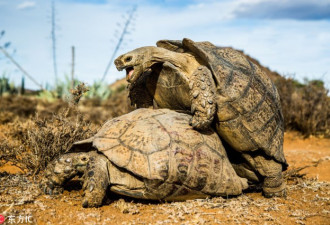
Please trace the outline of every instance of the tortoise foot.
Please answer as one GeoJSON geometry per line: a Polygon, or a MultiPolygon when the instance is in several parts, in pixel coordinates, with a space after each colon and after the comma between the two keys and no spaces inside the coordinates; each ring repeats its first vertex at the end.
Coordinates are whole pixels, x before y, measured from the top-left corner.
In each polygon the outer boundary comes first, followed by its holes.
{"type": "Polygon", "coordinates": [[[83,187],[84,191],[82,203],[82,206],[86,208],[89,207],[97,207],[101,206],[104,198],[106,194],[106,191],[109,185],[108,163],[108,159],[103,155],[96,153],[94,153],[89,159],[84,176],[84,182],[83,187]]]}
{"type": "Polygon", "coordinates": [[[282,177],[282,173],[279,173],[277,176],[273,177],[265,177],[262,189],[263,189],[263,194],[266,198],[277,197],[285,197],[287,196],[286,189],[286,184],[282,177]]]}
{"type": "Polygon", "coordinates": [[[287,184],[283,183],[278,187],[263,187],[263,194],[266,198],[279,197],[286,197],[287,195],[286,185],[287,184]]]}

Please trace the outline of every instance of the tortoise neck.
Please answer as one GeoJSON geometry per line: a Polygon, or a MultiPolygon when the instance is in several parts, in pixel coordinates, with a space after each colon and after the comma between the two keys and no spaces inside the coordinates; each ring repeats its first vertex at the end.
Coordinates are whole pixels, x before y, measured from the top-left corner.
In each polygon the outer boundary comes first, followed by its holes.
{"type": "Polygon", "coordinates": [[[192,69],[192,65],[197,64],[197,61],[194,56],[188,53],[179,53],[158,47],[157,47],[151,56],[151,61],[156,62],[166,62],[166,61],[172,64],[180,70],[186,73],[191,73],[193,68],[192,69]]]}

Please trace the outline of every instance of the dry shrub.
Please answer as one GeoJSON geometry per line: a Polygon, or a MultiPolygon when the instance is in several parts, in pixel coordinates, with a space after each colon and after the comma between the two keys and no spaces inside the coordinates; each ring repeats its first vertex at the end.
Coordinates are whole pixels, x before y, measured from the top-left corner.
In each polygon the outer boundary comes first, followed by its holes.
{"type": "Polygon", "coordinates": [[[16,122],[11,124],[12,128],[7,136],[11,137],[12,140],[6,140],[0,145],[1,159],[8,161],[13,161],[21,165],[35,174],[44,169],[49,162],[58,156],[68,151],[74,142],[91,137],[94,133],[93,129],[90,128],[90,124],[85,121],[79,112],[75,118],[69,117],[69,111],[74,109],[68,109],[54,115],[50,120],[41,119],[36,116],[32,119],[25,122],[16,122]]]}
{"type": "Polygon", "coordinates": [[[54,115],[51,120],[40,119],[36,118],[34,122],[35,129],[28,131],[27,136],[29,142],[29,146],[31,150],[31,161],[30,168],[34,168],[35,172],[46,167],[47,163],[56,157],[68,151],[74,142],[88,138],[95,133],[90,129],[90,124],[83,120],[83,117],[79,114],[74,118],[68,117],[69,111],[70,110],[66,110],[57,115],[54,115]]]}
{"type": "Polygon", "coordinates": [[[302,84],[292,79],[287,79],[283,78],[277,80],[276,85],[281,98],[281,102],[285,124],[285,128],[291,130],[297,130],[306,136],[313,135],[321,135],[326,137],[330,137],[330,98],[328,95],[328,90],[324,86],[322,81],[306,81],[306,84],[302,84]]]}
{"type": "Polygon", "coordinates": [[[22,165],[23,169],[27,169],[34,174],[38,173],[41,170],[45,169],[46,165],[55,158],[69,150],[74,142],[88,138],[94,134],[96,129],[91,128],[91,124],[86,121],[77,109],[77,105],[83,93],[84,89],[80,90],[81,86],[78,86],[77,91],[72,93],[71,104],[65,110],[61,109],[59,113],[53,114],[51,118],[40,118],[37,114],[31,119],[24,121],[18,121],[8,124],[9,128],[7,132],[5,132],[5,140],[0,143],[0,160],[3,162],[10,161],[14,162],[18,165],[22,165]]]}

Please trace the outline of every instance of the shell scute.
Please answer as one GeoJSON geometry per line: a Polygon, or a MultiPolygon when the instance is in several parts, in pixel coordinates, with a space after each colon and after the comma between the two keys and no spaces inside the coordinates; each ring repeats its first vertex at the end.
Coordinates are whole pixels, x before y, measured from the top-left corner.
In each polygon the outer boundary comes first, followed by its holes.
{"type": "Polygon", "coordinates": [[[150,119],[138,120],[134,121],[121,136],[120,139],[121,143],[133,149],[138,150],[145,154],[148,154],[164,149],[169,146],[171,140],[169,135],[165,129],[153,118],[148,118],[150,119]]]}
{"type": "Polygon", "coordinates": [[[268,103],[267,101],[262,101],[262,103],[251,112],[245,116],[243,117],[242,122],[246,129],[247,128],[250,131],[248,132],[253,132],[263,127],[274,115],[273,109],[272,108],[268,103]]]}
{"type": "Polygon", "coordinates": [[[140,176],[150,179],[158,179],[158,175],[157,177],[152,177],[151,174],[149,167],[149,165],[148,156],[137,151],[132,151],[132,156],[129,163],[128,164],[125,168],[137,175],[140,176]]]}
{"type": "Polygon", "coordinates": [[[117,145],[119,146],[113,146],[113,147],[103,151],[101,150],[113,163],[120,167],[126,167],[131,161],[132,156],[133,152],[129,149],[126,147],[122,145],[117,145]]]}
{"type": "Polygon", "coordinates": [[[171,137],[172,141],[173,140],[179,141],[188,145],[189,146],[194,146],[204,141],[203,140],[203,139],[199,132],[195,130],[190,126],[185,126],[190,123],[189,122],[189,118],[183,114],[181,115],[177,115],[173,117],[170,117],[166,115],[159,115],[154,118],[162,122],[158,122],[161,123],[166,124],[166,130],[171,137]]]}
{"type": "Polygon", "coordinates": [[[245,114],[251,112],[260,102],[263,98],[263,94],[258,91],[257,89],[250,87],[245,96],[243,96],[241,100],[232,102],[231,105],[241,114],[245,114]]]}

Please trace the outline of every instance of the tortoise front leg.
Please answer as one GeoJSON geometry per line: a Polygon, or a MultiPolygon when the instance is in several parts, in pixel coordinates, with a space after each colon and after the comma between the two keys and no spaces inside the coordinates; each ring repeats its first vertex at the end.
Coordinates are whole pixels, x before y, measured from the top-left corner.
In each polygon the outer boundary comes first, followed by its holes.
{"type": "Polygon", "coordinates": [[[68,153],[61,156],[56,160],[55,160],[48,165],[45,171],[45,176],[41,182],[40,187],[44,192],[46,194],[52,195],[53,194],[58,194],[63,192],[63,184],[78,174],[84,174],[84,182],[83,186],[84,192],[84,197],[82,201],[83,207],[96,207],[101,205],[104,198],[106,194],[106,190],[109,185],[108,163],[108,159],[104,155],[100,154],[95,151],[90,152],[72,153],[68,153]]]}
{"type": "Polygon", "coordinates": [[[191,119],[190,124],[196,129],[200,130],[207,129],[213,121],[216,110],[215,96],[216,92],[216,87],[212,75],[211,71],[205,66],[199,66],[197,70],[192,74],[191,80],[189,84],[191,101],[191,113],[193,114],[193,118],[191,119]]]}
{"type": "Polygon", "coordinates": [[[90,155],[89,161],[87,165],[86,170],[84,174],[84,182],[83,186],[84,192],[84,197],[82,201],[82,207],[96,207],[101,206],[104,198],[106,194],[106,191],[110,183],[109,173],[108,169],[108,165],[109,161],[104,155],[96,153],[97,152],[92,152],[90,155]]]}
{"type": "Polygon", "coordinates": [[[63,192],[63,184],[75,176],[80,173],[84,173],[86,168],[89,156],[89,153],[68,153],[63,155],[49,163],[44,173],[44,177],[39,185],[43,192],[50,195],[54,194],[58,194],[63,192]]]}

